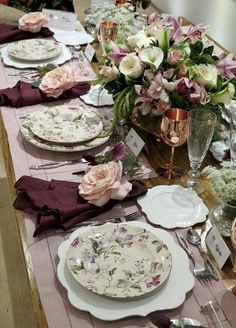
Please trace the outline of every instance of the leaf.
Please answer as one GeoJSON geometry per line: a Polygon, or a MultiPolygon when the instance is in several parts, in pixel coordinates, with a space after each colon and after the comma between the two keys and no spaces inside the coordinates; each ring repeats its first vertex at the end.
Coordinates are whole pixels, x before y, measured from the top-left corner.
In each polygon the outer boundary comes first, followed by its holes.
{"type": "Polygon", "coordinates": [[[39,86],[41,82],[40,80],[36,80],[30,84],[32,85],[32,86],[36,88],[39,88],[39,86]]]}
{"type": "Polygon", "coordinates": [[[206,48],[205,48],[203,52],[207,54],[212,55],[214,48],[214,46],[210,46],[206,48]]]}

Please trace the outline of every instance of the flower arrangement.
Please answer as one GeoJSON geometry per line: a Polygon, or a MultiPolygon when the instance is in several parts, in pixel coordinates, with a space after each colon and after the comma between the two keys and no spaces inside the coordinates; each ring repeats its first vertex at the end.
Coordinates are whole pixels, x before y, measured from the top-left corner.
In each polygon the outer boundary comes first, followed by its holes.
{"type": "Polygon", "coordinates": [[[235,95],[236,73],[236,63],[233,59],[233,55],[223,54],[219,57],[214,54],[214,47],[205,36],[206,29],[203,25],[191,26],[186,29],[179,24],[177,20],[171,17],[162,17],[153,13],[148,19],[148,24],[146,28],[127,38],[119,39],[110,43],[106,50],[105,63],[101,69],[98,81],[113,95],[115,120],[128,120],[135,106],[144,115],[160,115],[167,107],[177,107],[189,110],[194,106],[203,107],[221,104],[229,104],[235,95]]]}
{"type": "Polygon", "coordinates": [[[142,29],[145,24],[146,26],[146,20],[132,11],[132,6],[126,5],[119,7],[113,4],[109,4],[105,2],[101,5],[94,6],[91,13],[86,16],[85,19],[86,24],[91,25],[96,25],[97,30],[99,29],[99,25],[101,21],[105,21],[109,20],[118,23],[118,37],[122,36],[125,38],[137,32],[142,29]]]}
{"type": "Polygon", "coordinates": [[[207,166],[202,172],[210,182],[212,187],[214,191],[221,200],[225,203],[234,206],[236,205],[236,171],[235,167],[230,165],[226,162],[221,169],[217,169],[217,168],[211,166],[207,166]]]}
{"type": "Polygon", "coordinates": [[[29,31],[33,33],[36,33],[40,31],[43,25],[48,23],[48,20],[45,15],[41,12],[32,12],[22,16],[19,20],[19,29],[26,31],[29,31]]]}

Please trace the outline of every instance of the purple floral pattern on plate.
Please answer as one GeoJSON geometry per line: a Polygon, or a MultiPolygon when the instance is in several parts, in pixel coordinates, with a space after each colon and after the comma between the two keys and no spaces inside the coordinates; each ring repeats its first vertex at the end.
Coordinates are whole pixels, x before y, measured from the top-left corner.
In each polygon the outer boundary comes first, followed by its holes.
{"type": "Polygon", "coordinates": [[[166,245],[153,234],[149,231],[141,228],[123,224],[121,225],[107,224],[101,227],[92,229],[87,233],[82,234],[71,243],[67,256],[67,265],[73,277],[83,286],[87,289],[97,294],[109,297],[126,299],[140,296],[150,292],[159,287],[168,279],[172,264],[172,260],[171,255],[166,245]]]}

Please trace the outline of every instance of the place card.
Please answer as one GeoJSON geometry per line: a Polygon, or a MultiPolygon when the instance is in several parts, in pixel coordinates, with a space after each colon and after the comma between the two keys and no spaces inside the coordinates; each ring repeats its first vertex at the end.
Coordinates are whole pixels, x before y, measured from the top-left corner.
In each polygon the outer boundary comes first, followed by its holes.
{"type": "Polygon", "coordinates": [[[94,50],[93,46],[92,46],[89,44],[88,43],[84,52],[84,54],[88,60],[90,62],[91,62],[95,54],[95,50],[94,50]]]}
{"type": "Polygon", "coordinates": [[[206,237],[206,244],[211,252],[215,260],[220,268],[222,268],[225,263],[231,254],[231,253],[228,247],[217,229],[216,226],[212,226],[206,237]]]}
{"type": "Polygon", "coordinates": [[[49,28],[55,28],[63,30],[75,30],[77,26],[77,16],[75,13],[62,11],[57,10],[43,9],[42,12],[48,19],[49,20],[47,25],[44,26],[47,26],[49,28]]]}
{"type": "Polygon", "coordinates": [[[133,154],[137,157],[140,153],[145,144],[144,142],[133,128],[132,127],[128,134],[125,140],[125,143],[129,148],[133,154]]]}

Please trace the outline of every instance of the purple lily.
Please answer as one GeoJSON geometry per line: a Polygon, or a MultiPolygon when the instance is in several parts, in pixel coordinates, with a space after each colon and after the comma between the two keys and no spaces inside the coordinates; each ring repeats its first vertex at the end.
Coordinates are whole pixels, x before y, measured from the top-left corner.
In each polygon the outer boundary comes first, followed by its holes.
{"type": "Polygon", "coordinates": [[[189,79],[185,77],[183,78],[182,78],[178,81],[177,90],[181,95],[187,99],[188,99],[189,102],[193,104],[200,104],[198,103],[205,104],[207,101],[208,95],[206,89],[202,86],[198,85],[195,81],[189,80],[189,79]]]}
{"type": "Polygon", "coordinates": [[[234,60],[233,59],[233,54],[228,54],[227,56],[224,52],[219,58],[219,60],[216,65],[216,66],[220,74],[223,79],[230,79],[235,77],[236,73],[236,61],[234,60]]]}
{"type": "Polygon", "coordinates": [[[123,142],[121,142],[118,144],[112,149],[104,153],[105,154],[95,156],[89,153],[85,153],[83,156],[84,159],[89,162],[89,164],[93,166],[96,165],[106,163],[110,161],[114,161],[118,162],[118,161],[123,159],[125,154],[125,147],[123,142]]]}
{"type": "Polygon", "coordinates": [[[111,41],[110,40],[110,45],[112,48],[112,49],[107,56],[108,58],[118,64],[119,64],[123,57],[124,58],[128,53],[129,55],[129,51],[128,48],[124,45],[116,44],[115,42],[111,41]]]}

